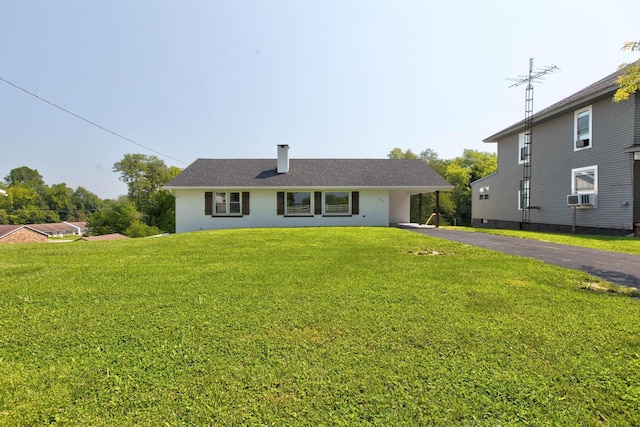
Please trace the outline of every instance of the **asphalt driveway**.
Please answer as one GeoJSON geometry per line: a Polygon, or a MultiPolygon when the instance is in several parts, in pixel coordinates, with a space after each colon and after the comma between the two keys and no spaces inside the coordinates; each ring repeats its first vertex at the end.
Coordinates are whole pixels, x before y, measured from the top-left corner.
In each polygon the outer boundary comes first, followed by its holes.
{"type": "Polygon", "coordinates": [[[583,271],[607,281],[634,288],[640,291],[640,256],[598,250],[520,238],[495,235],[478,232],[470,232],[438,228],[413,227],[408,225],[400,228],[426,235],[445,239],[510,254],[541,260],[545,262],[567,268],[583,271]]]}

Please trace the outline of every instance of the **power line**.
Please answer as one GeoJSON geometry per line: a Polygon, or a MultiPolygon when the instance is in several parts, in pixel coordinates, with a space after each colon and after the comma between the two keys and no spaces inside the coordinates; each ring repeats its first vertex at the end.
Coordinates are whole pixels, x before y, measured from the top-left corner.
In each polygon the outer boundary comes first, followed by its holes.
{"type": "Polygon", "coordinates": [[[1,81],[13,87],[30,95],[43,102],[79,119],[113,135],[138,146],[167,158],[186,165],[187,163],[183,161],[158,151],[122,135],[96,123],[70,111],[48,100],[41,97],[36,94],[13,83],[1,77],[0,80],[1,81]]]}

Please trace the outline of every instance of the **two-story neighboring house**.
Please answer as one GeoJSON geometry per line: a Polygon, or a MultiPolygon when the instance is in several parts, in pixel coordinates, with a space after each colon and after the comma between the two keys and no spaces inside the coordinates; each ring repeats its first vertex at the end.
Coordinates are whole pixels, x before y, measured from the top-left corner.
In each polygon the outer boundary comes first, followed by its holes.
{"type": "Polygon", "coordinates": [[[534,115],[529,154],[525,142],[524,121],[515,124],[485,139],[486,143],[497,143],[498,171],[472,183],[472,224],[477,227],[502,228],[565,232],[572,233],[625,235],[633,231],[635,223],[640,223],[640,93],[633,94],[629,100],[614,104],[612,97],[617,87],[617,79],[621,69],[534,115]],[[522,209],[529,209],[527,217],[522,215],[522,209]],[[524,166],[529,166],[529,171],[523,175],[524,166]]]}

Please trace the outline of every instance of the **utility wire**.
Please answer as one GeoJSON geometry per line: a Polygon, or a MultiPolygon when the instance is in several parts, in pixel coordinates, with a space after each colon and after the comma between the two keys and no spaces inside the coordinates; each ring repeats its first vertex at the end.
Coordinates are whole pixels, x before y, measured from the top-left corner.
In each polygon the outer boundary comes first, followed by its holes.
{"type": "Polygon", "coordinates": [[[1,77],[0,80],[5,83],[36,98],[41,101],[46,103],[66,113],[75,117],[100,129],[124,140],[150,151],[175,161],[186,165],[188,163],[158,151],[133,140],[115,132],[96,123],[70,111],[27,90],[1,77]]]}

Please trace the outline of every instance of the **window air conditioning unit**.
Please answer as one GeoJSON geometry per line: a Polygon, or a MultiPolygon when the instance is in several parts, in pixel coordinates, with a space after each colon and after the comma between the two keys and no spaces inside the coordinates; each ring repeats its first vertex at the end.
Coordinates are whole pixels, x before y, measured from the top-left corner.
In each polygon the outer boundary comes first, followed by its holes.
{"type": "Polygon", "coordinates": [[[580,194],[580,205],[583,206],[591,206],[595,205],[595,193],[586,193],[584,194],[580,194]]]}
{"type": "Polygon", "coordinates": [[[572,207],[589,206],[595,206],[596,197],[596,193],[585,193],[579,194],[567,195],[567,205],[572,207]]]}
{"type": "Polygon", "coordinates": [[[567,195],[567,205],[570,206],[579,206],[580,204],[579,195],[567,195]]]}
{"type": "Polygon", "coordinates": [[[590,139],[580,139],[576,141],[576,148],[580,148],[587,147],[590,145],[590,139]]]}

